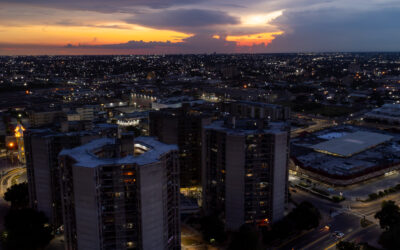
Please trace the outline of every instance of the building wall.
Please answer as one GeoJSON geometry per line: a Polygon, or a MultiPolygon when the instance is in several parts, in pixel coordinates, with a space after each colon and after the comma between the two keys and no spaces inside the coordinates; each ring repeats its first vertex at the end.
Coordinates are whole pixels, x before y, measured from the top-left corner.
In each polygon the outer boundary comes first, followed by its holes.
{"type": "Polygon", "coordinates": [[[271,218],[273,222],[277,221],[283,218],[284,216],[287,192],[288,172],[288,135],[287,133],[279,133],[274,138],[274,158],[273,177],[272,202],[272,218],[271,218]]]}
{"type": "Polygon", "coordinates": [[[53,186],[51,175],[50,164],[51,159],[49,146],[49,141],[44,138],[38,137],[33,137],[31,143],[32,141],[32,158],[34,169],[33,175],[34,179],[35,191],[34,201],[38,210],[44,212],[51,222],[53,216],[53,211],[52,206],[53,202],[53,198],[52,194],[53,186]]]}
{"type": "Polygon", "coordinates": [[[73,177],[74,201],[75,208],[77,241],[78,250],[95,250],[100,249],[99,221],[98,209],[102,209],[97,207],[97,196],[96,187],[95,168],[77,167],[72,167],[73,177]]]}
{"type": "Polygon", "coordinates": [[[245,163],[245,140],[244,136],[230,135],[226,137],[226,183],[225,181],[226,189],[225,198],[226,228],[229,230],[238,230],[245,222],[244,214],[245,214],[244,197],[245,189],[244,191],[245,183],[245,171],[244,167],[245,163]]]}
{"type": "Polygon", "coordinates": [[[38,127],[46,125],[49,125],[55,122],[59,122],[66,119],[66,116],[64,112],[60,111],[59,111],[58,111],[36,112],[32,111],[28,113],[29,120],[31,127],[38,127]]]}
{"type": "Polygon", "coordinates": [[[161,113],[151,112],[149,115],[149,120],[150,136],[154,136],[156,137],[162,142],[169,144],[177,144],[178,142],[178,121],[177,117],[167,116],[169,115],[164,115],[161,113]]]}
{"type": "Polygon", "coordinates": [[[166,184],[164,176],[165,174],[162,167],[159,163],[143,166],[140,170],[140,185],[141,207],[141,212],[142,244],[144,250],[158,249],[162,249],[164,245],[164,218],[165,212],[164,210],[165,196],[163,200],[163,189],[166,184]]]}
{"type": "Polygon", "coordinates": [[[103,157],[107,158],[104,163],[94,167],[89,165],[84,167],[78,166],[70,154],[60,156],[62,179],[63,212],[65,224],[65,232],[66,250],[107,249],[119,250],[132,249],[180,249],[179,187],[179,172],[177,151],[171,151],[159,156],[159,160],[145,165],[139,163],[110,165],[106,163],[110,158],[118,159],[121,148],[120,141],[115,144],[108,144],[96,149],[92,153],[101,159],[103,157]]]}
{"type": "Polygon", "coordinates": [[[181,172],[180,180],[182,186],[191,186],[200,184],[201,174],[201,163],[202,159],[201,154],[202,150],[201,147],[203,130],[203,126],[207,125],[211,123],[211,118],[198,115],[187,114],[185,110],[175,110],[170,113],[167,111],[151,112],[149,118],[150,136],[155,136],[162,142],[169,144],[177,144],[180,152],[180,174],[181,172]]]}
{"type": "Polygon", "coordinates": [[[276,221],[283,217],[287,200],[288,156],[288,147],[289,135],[287,131],[262,132],[264,130],[254,130],[254,133],[245,133],[241,130],[229,129],[224,131],[207,128],[203,141],[203,208],[206,214],[216,214],[225,218],[225,229],[236,231],[245,223],[260,223],[266,219],[276,221]]]}

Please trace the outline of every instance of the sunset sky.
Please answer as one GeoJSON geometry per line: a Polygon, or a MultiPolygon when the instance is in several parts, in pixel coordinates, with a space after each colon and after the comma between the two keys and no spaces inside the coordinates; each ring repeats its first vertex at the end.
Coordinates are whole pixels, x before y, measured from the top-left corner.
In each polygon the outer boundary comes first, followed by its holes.
{"type": "Polygon", "coordinates": [[[75,54],[147,54],[192,53],[243,53],[288,52],[353,51],[400,51],[400,0],[230,0],[5,0],[0,0],[0,55],[75,54]]]}

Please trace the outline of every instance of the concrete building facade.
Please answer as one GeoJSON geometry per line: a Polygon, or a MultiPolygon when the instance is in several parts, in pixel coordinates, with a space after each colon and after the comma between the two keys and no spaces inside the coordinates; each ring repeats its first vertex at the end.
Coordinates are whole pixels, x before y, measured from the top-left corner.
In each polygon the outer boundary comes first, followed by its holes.
{"type": "Polygon", "coordinates": [[[107,138],[98,139],[82,146],[67,150],[63,150],[60,154],[60,173],[62,180],[61,186],[64,223],[65,249],[69,250],[76,249],[88,250],[109,249],[180,249],[179,180],[179,170],[178,151],[176,146],[164,144],[151,137],[140,137],[135,139],[133,151],[122,157],[121,148],[125,148],[119,140],[107,138]]]}
{"type": "Polygon", "coordinates": [[[180,109],[166,109],[154,112],[150,112],[149,117],[149,130],[150,136],[154,136],[164,143],[174,144],[178,145],[179,149],[181,178],[181,185],[185,187],[200,184],[201,172],[201,163],[202,159],[201,154],[202,150],[201,149],[203,131],[203,127],[211,123],[211,117],[203,114],[197,111],[192,110],[186,106],[180,109]]]}
{"type": "Polygon", "coordinates": [[[217,121],[205,127],[205,132],[203,143],[203,169],[202,173],[203,191],[203,207],[207,215],[215,213],[223,218],[227,230],[238,230],[244,223],[261,223],[270,221],[274,222],[283,218],[287,196],[288,181],[289,131],[285,123],[267,123],[250,119],[236,121],[232,119],[231,121],[217,121]]]}
{"type": "Polygon", "coordinates": [[[62,149],[72,148],[83,144],[97,138],[105,136],[117,137],[117,126],[111,125],[97,127],[91,131],[85,131],[64,133],[55,131],[51,129],[33,129],[25,131],[24,138],[26,159],[27,175],[29,191],[30,205],[34,208],[45,213],[53,227],[57,228],[62,225],[61,204],[60,181],[58,166],[58,155],[62,149]]]}

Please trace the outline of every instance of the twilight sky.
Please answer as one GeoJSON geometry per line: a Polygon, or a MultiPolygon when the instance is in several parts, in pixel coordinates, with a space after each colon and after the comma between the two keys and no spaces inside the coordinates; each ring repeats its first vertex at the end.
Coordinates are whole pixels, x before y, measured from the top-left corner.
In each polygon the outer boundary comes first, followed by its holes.
{"type": "Polygon", "coordinates": [[[346,51],[400,51],[400,0],[0,0],[0,55],[49,54],[146,54],[191,53],[248,53],[346,51]]]}

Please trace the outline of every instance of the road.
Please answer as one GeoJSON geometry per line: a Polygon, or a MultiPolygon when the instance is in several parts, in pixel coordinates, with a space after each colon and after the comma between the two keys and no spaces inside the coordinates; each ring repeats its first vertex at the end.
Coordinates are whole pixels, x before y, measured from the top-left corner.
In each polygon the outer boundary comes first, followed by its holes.
{"type": "Polygon", "coordinates": [[[394,194],[375,201],[366,203],[362,202],[346,202],[339,204],[319,198],[296,188],[296,192],[292,192],[292,199],[297,203],[304,201],[309,201],[320,210],[322,217],[320,227],[310,231],[281,246],[280,249],[302,249],[306,250],[319,249],[334,249],[339,240],[331,234],[335,231],[339,231],[344,233],[345,235],[341,240],[361,242],[367,242],[371,245],[379,247],[377,241],[382,231],[379,226],[378,222],[374,217],[375,213],[381,209],[381,204],[383,200],[393,200],[400,205],[400,194],[394,194]],[[369,226],[362,228],[360,220],[364,217],[372,222],[369,226]],[[329,230],[324,229],[324,225],[331,225],[329,230]]]}
{"type": "Polygon", "coordinates": [[[397,193],[385,196],[380,199],[374,201],[368,202],[351,202],[345,203],[348,208],[349,212],[360,217],[361,218],[365,216],[365,218],[378,225],[378,221],[374,218],[375,213],[379,211],[381,209],[381,205],[383,201],[388,200],[392,200],[396,202],[396,204],[400,205],[400,193],[397,193]]]}
{"type": "Polygon", "coordinates": [[[311,133],[316,131],[321,130],[325,128],[334,126],[335,124],[335,122],[331,120],[325,119],[315,118],[311,118],[312,120],[315,124],[312,125],[305,128],[301,128],[294,130],[296,131],[291,132],[291,137],[296,137],[302,133],[305,132],[311,133]]]}
{"type": "Polygon", "coordinates": [[[26,173],[26,169],[23,167],[17,167],[9,171],[4,175],[0,178],[0,195],[2,198],[5,192],[6,192],[8,188],[15,184],[17,184],[21,182],[20,177],[25,175],[26,173]]]}
{"type": "Polygon", "coordinates": [[[7,188],[11,187],[12,184],[18,183],[25,180],[26,178],[26,171],[24,167],[20,166],[16,166],[12,164],[5,158],[0,158],[0,231],[4,230],[3,221],[4,216],[8,212],[9,208],[9,204],[3,198],[4,192],[6,192],[7,188]],[[21,179],[19,178],[22,177],[21,179]]]}

